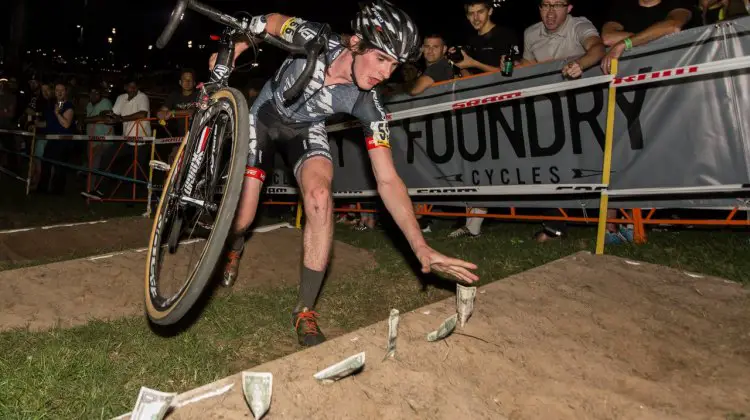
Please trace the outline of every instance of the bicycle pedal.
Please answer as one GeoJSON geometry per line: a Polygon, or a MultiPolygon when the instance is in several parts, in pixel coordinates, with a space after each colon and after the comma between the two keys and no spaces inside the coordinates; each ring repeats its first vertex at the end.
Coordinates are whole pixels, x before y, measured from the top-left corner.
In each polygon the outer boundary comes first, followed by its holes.
{"type": "Polygon", "coordinates": [[[157,160],[152,160],[149,162],[149,166],[157,170],[168,172],[171,168],[170,165],[165,162],[157,160]]]}

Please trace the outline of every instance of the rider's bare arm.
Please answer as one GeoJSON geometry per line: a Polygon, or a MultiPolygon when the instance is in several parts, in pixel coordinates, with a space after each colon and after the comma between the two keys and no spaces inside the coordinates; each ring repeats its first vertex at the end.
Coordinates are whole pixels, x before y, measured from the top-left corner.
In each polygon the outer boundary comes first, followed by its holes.
{"type": "Polygon", "coordinates": [[[384,204],[394,220],[404,234],[414,253],[427,245],[417,222],[412,203],[405,185],[397,173],[393,162],[390,147],[374,147],[368,151],[374,175],[377,182],[377,190],[384,204]]]}

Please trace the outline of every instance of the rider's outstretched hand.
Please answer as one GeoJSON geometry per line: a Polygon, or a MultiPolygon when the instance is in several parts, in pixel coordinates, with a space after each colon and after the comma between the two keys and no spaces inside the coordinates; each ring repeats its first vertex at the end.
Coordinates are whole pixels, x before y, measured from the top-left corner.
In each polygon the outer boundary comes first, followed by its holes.
{"type": "Polygon", "coordinates": [[[448,257],[440,253],[425,244],[424,246],[416,251],[416,255],[422,265],[422,272],[425,273],[435,272],[447,275],[459,281],[470,283],[479,280],[478,276],[470,271],[477,269],[476,265],[472,263],[454,258],[448,257]]]}

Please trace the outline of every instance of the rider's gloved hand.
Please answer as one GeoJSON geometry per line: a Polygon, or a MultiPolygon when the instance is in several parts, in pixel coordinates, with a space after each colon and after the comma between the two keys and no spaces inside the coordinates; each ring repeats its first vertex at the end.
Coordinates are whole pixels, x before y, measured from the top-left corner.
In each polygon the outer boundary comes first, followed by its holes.
{"type": "Polygon", "coordinates": [[[260,15],[252,18],[250,22],[248,27],[249,31],[255,35],[259,35],[265,32],[267,21],[265,15],[260,15]]]}

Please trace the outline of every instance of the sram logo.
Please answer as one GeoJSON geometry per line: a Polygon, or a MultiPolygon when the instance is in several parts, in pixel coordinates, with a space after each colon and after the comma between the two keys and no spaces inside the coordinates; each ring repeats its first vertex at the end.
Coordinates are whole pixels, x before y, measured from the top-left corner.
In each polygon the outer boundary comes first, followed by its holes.
{"type": "Polygon", "coordinates": [[[605,186],[558,186],[557,188],[556,186],[556,191],[602,191],[607,189],[607,187],[605,186]]]}
{"type": "Polygon", "coordinates": [[[454,109],[460,109],[472,107],[492,103],[500,102],[521,97],[524,93],[521,91],[515,91],[506,93],[479,98],[469,100],[462,102],[455,103],[452,107],[454,109]]]}
{"type": "Polygon", "coordinates": [[[463,188],[421,188],[416,190],[417,193],[422,194],[426,193],[431,194],[451,194],[460,193],[475,192],[479,192],[478,188],[467,187],[463,188]]]}
{"type": "Polygon", "coordinates": [[[686,73],[689,74],[698,72],[698,66],[688,66],[690,67],[685,67],[660,71],[652,72],[618,78],[614,78],[612,84],[616,86],[619,85],[637,82],[649,79],[653,80],[656,79],[662,79],[682,75],[686,73]]]}
{"type": "Polygon", "coordinates": [[[265,192],[269,194],[284,194],[291,193],[291,189],[287,187],[267,187],[266,189],[265,187],[265,192]]]}

